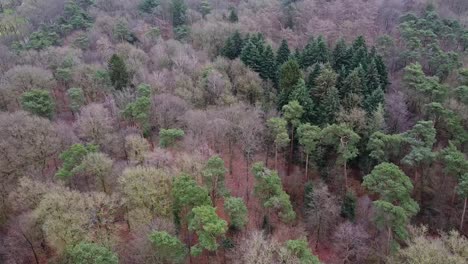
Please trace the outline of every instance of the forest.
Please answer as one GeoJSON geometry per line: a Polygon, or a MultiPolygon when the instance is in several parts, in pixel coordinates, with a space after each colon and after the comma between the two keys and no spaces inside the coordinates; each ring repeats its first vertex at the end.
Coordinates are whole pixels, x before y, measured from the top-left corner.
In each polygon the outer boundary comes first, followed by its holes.
{"type": "Polygon", "coordinates": [[[0,263],[11,264],[393,264],[468,264],[468,0],[59,0],[0,0],[0,263]]]}

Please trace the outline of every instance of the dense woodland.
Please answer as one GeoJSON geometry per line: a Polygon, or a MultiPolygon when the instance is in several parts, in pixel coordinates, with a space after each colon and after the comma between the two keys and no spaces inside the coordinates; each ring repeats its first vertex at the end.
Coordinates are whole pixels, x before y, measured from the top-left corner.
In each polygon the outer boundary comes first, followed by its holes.
{"type": "Polygon", "coordinates": [[[11,264],[31,263],[72,264],[219,263],[250,264],[387,263],[468,264],[468,0],[39,0],[0,0],[0,263],[11,264]]]}

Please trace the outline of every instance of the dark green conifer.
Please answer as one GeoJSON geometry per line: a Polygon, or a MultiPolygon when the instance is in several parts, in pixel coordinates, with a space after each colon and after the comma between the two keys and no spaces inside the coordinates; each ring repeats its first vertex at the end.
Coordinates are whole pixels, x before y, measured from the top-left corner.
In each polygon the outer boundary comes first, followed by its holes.
{"type": "Polygon", "coordinates": [[[113,54],[108,63],[108,69],[109,75],[111,82],[115,89],[120,90],[126,87],[129,83],[129,75],[127,71],[126,66],[122,58],[120,58],[117,54],[113,54]]]}
{"type": "Polygon", "coordinates": [[[282,40],[280,46],[277,51],[277,55],[276,59],[277,61],[277,65],[280,66],[288,60],[290,56],[290,50],[288,44],[286,40],[282,40]]]}

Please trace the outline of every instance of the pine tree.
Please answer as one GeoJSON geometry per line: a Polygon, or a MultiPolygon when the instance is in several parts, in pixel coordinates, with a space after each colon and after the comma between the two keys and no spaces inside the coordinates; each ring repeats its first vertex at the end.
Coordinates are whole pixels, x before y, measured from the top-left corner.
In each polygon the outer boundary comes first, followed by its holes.
{"type": "Polygon", "coordinates": [[[199,10],[203,17],[204,18],[211,12],[212,8],[208,0],[202,0],[199,6],[199,10]]]}
{"type": "Polygon", "coordinates": [[[350,50],[351,54],[352,52],[351,64],[351,68],[353,68],[357,67],[361,65],[366,69],[367,69],[368,59],[368,51],[367,46],[365,40],[363,36],[359,36],[353,43],[352,47],[350,50]]]}
{"type": "Polygon", "coordinates": [[[233,35],[229,37],[226,41],[225,45],[221,51],[222,55],[232,60],[240,56],[244,44],[244,40],[242,38],[241,34],[236,30],[233,34],[233,35]]]}
{"type": "Polygon", "coordinates": [[[319,36],[316,41],[315,47],[315,59],[314,63],[316,62],[326,64],[324,63],[328,63],[330,58],[329,49],[325,40],[323,37],[324,36],[319,36]]]}
{"type": "Polygon", "coordinates": [[[281,66],[279,76],[279,90],[280,96],[279,95],[278,105],[281,109],[283,105],[287,104],[291,93],[295,86],[301,78],[303,78],[299,65],[295,59],[290,59],[285,63],[281,66]]]}
{"type": "Polygon", "coordinates": [[[277,51],[276,62],[277,60],[277,65],[280,66],[284,63],[289,60],[290,54],[291,53],[289,48],[288,43],[286,40],[282,40],[280,46],[277,51]]]}
{"type": "Polygon", "coordinates": [[[379,73],[379,78],[381,86],[381,88],[385,91],[388,85],[390,84],[389,81],[388,75],[387,68],[383,60],[382,56],[378,55],[375,57],[375,61],[378,73],[379,73]]]}
{"type": "Polygon", "coordinates": [[[334,49],[332,53],[332,65],[334,70],[336,71],[340,70],[343,66],[348,69],[350,62],[349,52],[346,43],[343,39],[339,39],[336,44],[334,49]]]}
{"type": "Polygon", "coordinates": [[[321,65],[317,63],[314,66],[313,70],[311,71],[307,77],[306,82],[306,86],[310,89],[315,86],[315,82],[316,78],[320,75],[321,71],[321,65]]]}
{"type": "Polygon", "coordinates": [[[265,80],[270,80],[274,83],[276,82],[277,76],[277,70],[275,57],[271,46],[269,44],[265,49],[263,53],[261,55],[260,68],[261,66],[260,76],[265,80]]]}
{"type": "Polygon", "coordinates": [[[329,65],[327,65],[316,79],[315,84],[311,91],[312,97],[316,108],[315,112],[317,117],[316,120],[317,124],[323,125],[328,123],[329,124],[333,123],[337,114],[339,110],[340,105],[339,94],[336,85],[337,79],[337,75],[329,65]]]}
{"type": "Polygon", "coordinates": [[[246,43],[242,50],[241,55],[240,53],[240,58],[242,62],[256,72],[260,72],[260,64],[259,66],[260,58],[260,52],[257,47],[252,40],[252,38],[250,38],[246,43]]]}
{"type": "Polygon", "coordinates": [[[172,11],[172,23],[174,28],[176,28],[182,26],[186,24],[186,15],[187,7],[184,0],[172,0],[171,13],[172,11]]]}
{"type": "Polygon", "coordinates": [[[309,89],[307,88],[303,79],[300,79],[296,85],[295,84],[294,88],[289,97],[289,101],[293,100],[297,100],[303,108],[305,112],[302,118],[302,122],[311,122],[314,118],[314,103],[311,97],[309,89]]]}
{"type": "Polygon", "coordinates": [[[313,38],[310,38],[307,44],[304,48],[302,52],[299,57],[299,62],[302,68],[307,68],[317,62],[316,58],[317,54],[317,44],[314,40],[313,38]]]}
{"type": "Polygon", "coordinates": [[[229,20],[231,23],[235,23],[238,22],[239,19],[238,18],[237,12],[235,8],[230,8],[229,19],[229,20]]]}
{"type": "Polygon", "coordinates": [[[120,90],[128,86],[129,82],[129,75],[125,64],[122,58],[120,58],[117,54],[113,54],[108,63],[108,67],[109,75],[111,82],[115,89],[120,90]]]}

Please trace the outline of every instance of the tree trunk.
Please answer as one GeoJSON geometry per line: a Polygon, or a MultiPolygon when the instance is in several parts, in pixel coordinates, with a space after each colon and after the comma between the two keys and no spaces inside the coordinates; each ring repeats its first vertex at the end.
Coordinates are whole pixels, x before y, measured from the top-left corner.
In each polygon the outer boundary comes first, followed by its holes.
{"type": "Polygon", "coordinates": [[[107,194],[107,190],[104,176],[101,177],[101,182],[103,190],[103,192],[107,194]]]}
{"type": "Polygon", "coordinates": [[[345,190],[347,193],[348,188],[348,184],[347,173],[347,162],[345,158],[344,162],[344,166],[343,167],[344,171],[345,185],[345,190]]]}
{"type": "Polygon", "coordinates": [[[278,152],[277,145],[275,145],[275,170],[278,171],[277,165],[278,161],[278,152]]]}
{"type": "Polygon", "coordinates": [[[247,154],[246,161],[246,182],[247,180],[246,188],[247,204],[249,200],[249,157],[247,154]]]}
{"type": "Polygon", "coordinates": [[[291,168],[293,160],[293,156],[294,140],[294,127],[292,127],[291,134],[291,138],[290,153],[289,161],[288,163],[287,174],[289,177],[291,170],[291,168]]]}
{"type": "Polygon", "coordinates": [[[319,223],[317,231],[317,236],[315,248],[316,250],[318,249],[318,245],[320,238],[320,231],[321,221],[321,217],[319,217],[319,221],[318,221],[319,223]]]}
{"type": "Polygon", "coordinates": [[[39,264],[39,262],[36,252],[32,243],[31,242],[26,236],[23,232],[22,230],[21,233],[22,235],[29,245],[33,253],[35,259],[35,263],[38,264],[39,264]]]}
{"type": "Polygon", "coordinates": [[[309,180],[308,173],[308,165],[309,157],[309,153],[307,153],[306,156],[305,172],[305,177],[307,181],[309,180]]]}
{"type": "Polygon", "coordinates": [[[233,168],[233,155],[232,142],[230,139],[228,144],[229,152],[229,172],[232,176],[233,168]]]}
{"type": "Polygon", "coordinates": [[[466,211],[467,204],[467,200],[468,198],[465,198],[464,201],[464,206],[462,215],[460,225],[460,232],[464,231],[463,230],[464,219],[466,211]]]}

